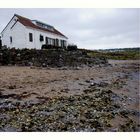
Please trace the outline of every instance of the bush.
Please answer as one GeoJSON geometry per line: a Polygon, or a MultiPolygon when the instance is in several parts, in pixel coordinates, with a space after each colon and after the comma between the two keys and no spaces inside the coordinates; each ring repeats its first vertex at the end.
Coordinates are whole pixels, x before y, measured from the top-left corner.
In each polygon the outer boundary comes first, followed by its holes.
{"type": "Polygon", "coordinates": [[[68,45],[67,48],[68,51],[76,51],[77,49],[77,45],[68,45]]]}
{"type": "Polygon", "coordinates": [[[57,46],[49,45],[43,44],[41,48],[42,49],[61,49],[61,47],[57,46]]]}

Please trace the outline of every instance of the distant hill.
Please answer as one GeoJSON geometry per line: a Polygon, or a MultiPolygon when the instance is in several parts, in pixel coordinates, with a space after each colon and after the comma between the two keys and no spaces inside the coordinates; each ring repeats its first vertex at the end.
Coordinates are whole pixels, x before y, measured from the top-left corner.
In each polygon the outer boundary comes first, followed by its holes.
{"type": "Polygon", "coordinates": [[[138,48],[122,48],[112,49],[96,50],[85,50],[86,53],[90,56],[94,57],[99,56],[97,57],[101,56],[99,57],[104,57],[108,59],[121,60],[133,60],[140,59],[140,47],[136,47],[138,48]]]}
{"type": "Polygon", "coordinates": [[[122,48],[108,49],[104,49],[98,51],[101,51],[113,52],[124,51],[140,51],[140,47],[136,47],[138,48],[122,48]]]}

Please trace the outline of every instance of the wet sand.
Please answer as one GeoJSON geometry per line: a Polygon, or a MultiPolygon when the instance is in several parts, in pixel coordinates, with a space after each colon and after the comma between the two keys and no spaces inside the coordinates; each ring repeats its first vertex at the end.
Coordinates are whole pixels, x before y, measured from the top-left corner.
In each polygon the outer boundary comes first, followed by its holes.
{"type": "MultiPolygon", "coordinates": [[[[86,90],[91,86],[95,88],[95,90],[110,90],[114,93],[123,98],[122,100],[116,98],[116,102],[125,109],[133,111],[135,113],[127,113],[127,116],[136,123],[139,128],[139,119],[140,115],[139,111],[140,107],[139,100],[140,102],[140,91],[139,93],[140,85],[139,79],[140,73],[139,68],[140,64],[138,60],[109,60],[110,66],[102,67],[100,66],[79,68],[75,70],[68,68],[61,69],[51,68],[43,68],[10,66],[0,66],[0,89],[1,101],[7,100],[13,102],[29,102],[27,101],[37,102],[43,99],[49,98],[62,97],[67,97],[79,95],[86,94],[86,90]],[[6,96],[11,94],[11,97],[6,96]]],[[[118,131],[118,127],[127,121],[128,117],[117,116],[110,121],[111,127],[106,131],[118,131]]],[[[136,131],[139,131],[138,127],[136,131]]]]}

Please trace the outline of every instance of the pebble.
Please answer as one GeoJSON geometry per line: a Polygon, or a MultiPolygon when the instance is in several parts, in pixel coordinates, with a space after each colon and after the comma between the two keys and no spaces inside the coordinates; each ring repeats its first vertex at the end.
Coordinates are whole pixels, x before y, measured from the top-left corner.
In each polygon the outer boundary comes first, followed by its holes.
{"type": "MultiPolygon", "coordinates": [[[[65,96],[51,98],[41,102],[41,100],[36,100],[40,102],[36,102],[30,101],[24,102],[17,102],[13,103],[8,101],[0,103],[2,112],[4,116],[0,116],[5,118],[4,120],[0,122],[0,126],[1,130],[0,131],[19,131],[17,130],[26,131],[56,131],[54,132],[61,131],[69,131],[76,132],[81,131],[85,132],[106,131],[106,127],[110,127],[110,120],[112,119],[121,112],[122,116],[124,116],[131,113],[132,114],[136,114],[133,112],[129,112],[126,110],[122,112],[122,107],[118,107],[115,102],[116,101],[112,100],[112,95],[114,99],[115,97],[117,95],[110,90],[104,90],[100,89],[102,90],[96,92],[93,94],[87,92],[86,96],[85,93],[78,95],[65,97],[65,96]],[[10,127],[5,127],[3,126],[7,126],[7,121],[9,126],[10,127]],[[19,129],[14,129],[13,125],[14,126],[19,129]],[[23,124],[25,125],[19,125],[19,123],[23,124]],[[12,117],[12,120],[11,118],[9,119],[8,117],[12,117]]],[[[119,130],[117,129],[113,129],[109,131],[111,131],[115,132],[119,130]]]]}

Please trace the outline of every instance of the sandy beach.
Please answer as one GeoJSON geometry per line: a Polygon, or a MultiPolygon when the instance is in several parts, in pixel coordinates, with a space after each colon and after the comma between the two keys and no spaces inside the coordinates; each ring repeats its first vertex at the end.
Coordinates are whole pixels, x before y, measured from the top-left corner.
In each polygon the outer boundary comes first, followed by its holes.
{"type": "MultiPolygon", "coordinates": [[[[140,103],[139,105],[140,97],[139,93],[140,85],[139,81],[140,75],[139,66],[140,64],[138,60],[108,60],[111,65],[104,67],[99,66],[93,67],[86,67],[74,69],[68,68],[44,68],[30,67],[8,66],[0,66],[0,106],[2,109],[4,103],[8,101],[11,103],[15,103],[17,102],[21,103],[28,102],[32,102],[37,103],[41,101],[47,102],[47,98],[51,99],[59,97],[66,97],[66,98],[94,93],[95,92],[103,90],[109,90],[116,95],[115,102],[124,110],[128,111],[121,115],[119,114],[112,118],[109,123],[110,127],[99,130],[97,131],[139,131],[140,103]],[[126,124],[128,118],[133,121],[135,128],[133,129],[129,129],[123,128],[122,124],[126,124]]],[[[6,123],[5,126],[0,125],[1,131],[23,131],[20,129],[12,129],[11,126],[5,127],[6,123]]],[[[3,114],[7,114],[10,112],[4,113],[5,109],[0,115],[0,118],[2,118],[3,114]]],[[[47,129],[43,131],[54,131],[54,129],[47,129]]],[[[78,127],[75,131],[82,131],[78,127]]],[[[87,129],[87,131],[93,131],[91,129],[87,129]]],[[[31,130],[32,131],[41,131],[39,130],[31,130]]],[[[65,131],[74,131],[74,129],[70,130],[65,131]]],[[[57,130],[61,132],[61,129],[57,130]]],[[[83,131],[86,131],[84,128],[83,131]]]]}

